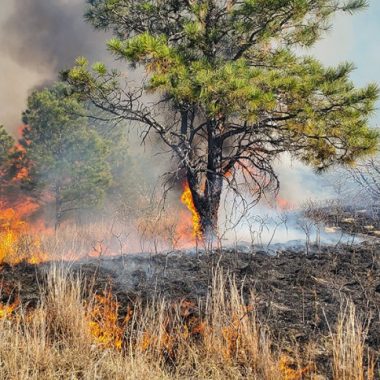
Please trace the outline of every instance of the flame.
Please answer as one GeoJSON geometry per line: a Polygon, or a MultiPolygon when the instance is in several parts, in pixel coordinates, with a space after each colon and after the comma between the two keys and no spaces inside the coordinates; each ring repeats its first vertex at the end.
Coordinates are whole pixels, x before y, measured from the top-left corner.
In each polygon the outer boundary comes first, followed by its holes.
{"type": "Polygon", "coordinates": [[[192,217],[192,234],[194,238],[200,238],[202,234],[201,223],[200,215],[199,214],[195,207],[191,191],[188,182],[186,181],[183,187],[183,192],[181,196],[181,201],[188,209],[191,213],[192,217]]]}
{"type": "Polygon", "coordinates": [[[12,180],[14,182],[18,182],[27,179],[29,175],[29,172],[27,168],[23,166],[22,162],[25,156],[26,150],[24,146],[19,142],[23,138],[23,134],[26,129],[29,128],[28,125],[21,124],[18,128],[18,141],[14,146],[14,153],[16,153],[16,156],[14,158],[14,165],[16,169],[17,167],[17,172],[12,180]],[[17,155],[17,160],[16,158],[17,155]]]}
{"type": "Polygon", "coordinates": [[[19,181],[26,180],[28,178],[29,174],[29,172],[27,168],[21,168],[18,172],[14,178],[15,181],[19,181]]]}
{"type": "MultiPolygon", "coordinates": [[[[21,262],[27,262],[33,264],[38,264],[48,260],[48,255],[42,250],[42,243],[39,235],[41,231],[49,232],[42,219],[37,219],[34,217],[36,212],[40,209],[40,205],[32,198],[24,194],[20,188],[20,182],[28,178],[29,174],[28,170],[22,166],[22,161],[25,151],[25,147],[18,142],[14,145],[14,150],[17,155],[19,162],[15,164],[18,173],[6,184],[2,192],[2,197],[0,200],[0,264],[7,263],[11,265],[15,265],[21,262]],[[26,220],[32,220],[33,216],[33,223],[29,224],[26,220]]],[[[26,125],[21,125],[18,129],[18,136],[21,139],[25,130],[30,127],[26,125]]]]}
{"type": "Polygon", "coordinates": [[[279,196],[277,196],[276,199],[276,204],[279,209],[284,211],[288,211],[294,209],[294,205],[289,201],[279,196]]]}
{"type": "Polygon", "coordinates": [[[37,264],[45,261],[48,259],[48,255],[43,252],[40,239],[30,234],[31,228],[27,222],[23,220],[21,216],[28,209],[22,209],[19,212],[12,208],[2,208],[0,211],[0,264],[7,263],[11,265],[15,265],[21,262],[27,262],[31,264],[37,264]]]}
{"type": "Polygon", "coordinates": [[[284,355],[281,355],[279,363],[279,368],[283,376],[284,380],[301,380],[308,374],[313,371],[313,365],[311,364],[303,368],[298,368],[295,364],[293,359],[288,356],[284,355]]]}
{"type": "MultiPolygon", "coordinates": [[[[97,344],[105,348],[114,348],[118,350],[122,350],[122,344],[125,328],[119,321],[118,313],[119,305],[118,303],[109,290],[103,295],[96,295],[94,303],[91,308],[88,323],[91,334],[97,344]]],[[[129,320],[124,320],[125,325],[129,320]]]]}
{"type": "Polygon", "coordinates": [[[9,318],[13,313],[15,310],[19,305],[20,301],[17,299],[11,304],[7,303],[7,304],[0,303],[0,320],[5,318],[9,318]]]}

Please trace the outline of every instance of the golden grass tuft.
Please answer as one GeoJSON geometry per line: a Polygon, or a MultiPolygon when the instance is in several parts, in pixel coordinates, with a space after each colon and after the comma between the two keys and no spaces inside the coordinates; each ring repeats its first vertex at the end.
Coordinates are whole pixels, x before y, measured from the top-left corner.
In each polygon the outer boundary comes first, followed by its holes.
{"type": "Polygon", "coordinates": [[[374,357],[370,353],[366,347],[365,342],[367,335],[368,329],[363,322],[358,318],[355,306],[350,300],[341,311],[339,317],[335,332],[331,332],[332,349],[333,359],[332,364],[334,380],[375,380],[375,364],[374,357]],[[364,364],[367,358],[367,365],[364,364]]]}

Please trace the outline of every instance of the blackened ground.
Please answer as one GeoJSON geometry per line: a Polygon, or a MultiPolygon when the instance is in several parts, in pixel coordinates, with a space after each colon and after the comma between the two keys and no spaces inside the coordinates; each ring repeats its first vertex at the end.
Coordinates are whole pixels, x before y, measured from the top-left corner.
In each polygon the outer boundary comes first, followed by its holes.
{"type": "MultiPolygon", "coordinates": [[[[268,326],[273,335],[273,341],[289,347],[301,346],[314,341],[319,351],[317,359],[320,366],[324,366],[330,354],[324,350],[324,342],[329,333],[329,326],[334,326],[340,311],[348,299],[352,300],[363,319],[370,321],[367,344],[375,353],[380,354],[380,243],[372,242],[354,246],[324,247],[309,256],[290,251],[282,252],[275,256],[269,256],[264,252],[237,252],[231,248],[218,253],[197,256],[179,252],[157,256],[137,255],[74,263],[72,267],[74,271],[79,271],[95,284],[95,289],[99,291],[110,285],[120,303],[125,307],[136,299],[146,300],[154,296],[165,296],[166,300],[175,302],[185,299],[196,301],[205,297],[210,288],[213,272],[218,268],[234,276],[247,296],[252,290],[256,295],[256,307],[259,320],[268,326]]],[[[43,283],[44,273],[48,264],[37,266],[22,264],[14,267],[4,266],[0,269],[1,296],[4,301],[19,296],[22,302],[32,306],[38,302],[39,286],[43,283]]]]}
{"type": "Polygon", "coordinates": [[[359,235],[380,238],[380,204],[375,204],[363,206],[361,207],[355,206],[333,205],[330,207],[312,209],[306,210],[306,216],[313,220],[315,220],[320,223],[321,222],[326,225],[339,229],[346,233],[353,235],[359,235]]]}

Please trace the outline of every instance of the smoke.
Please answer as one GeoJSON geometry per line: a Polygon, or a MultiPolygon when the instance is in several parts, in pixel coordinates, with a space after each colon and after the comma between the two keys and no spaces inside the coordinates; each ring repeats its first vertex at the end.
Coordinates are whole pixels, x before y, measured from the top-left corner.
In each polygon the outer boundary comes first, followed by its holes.
{"type": "Polygon", "coordinates": [[[56,79],[59,71],[73,66],[75,58],[79,56],[86,56],[91,61],[101,60],[105,61],[110,60],[110,56],[106,51],[105,43],[107,36],[96,31],[82,19],[85,7],[85,0],[9,0],[3,3],[0,19],[0,49],[2,53],[0,60],[0,72],[2,76],[0,83],[0,99],[2,106],[0,110],[0,123],[4,124],[9,131],[14,132],[20,122],[20,115],[25,106],[26,99],[31,89],[48,83],[56,79]]]}
{"type": "Polygon", "coordinates": [[[3,26],[7,33],[8,52],[16,62],[33,67],[38,71],[45,71],[47,67],[55,70],[71,66],[78,54],[83,55],[92,60],[106,57],[105,45],[100,34],[93,31],[92,27],[83,21],[83,15],[85,8],[84,0],[16,0],[13,10],[3,26]]]}
{"type": "Polygon", "coordinates": [[[336,168],[330,169],[327,173],[317,174],[315,172],[311,167],[307,166],[299,161],[291,158],[288,154],[283,154],[277,162],[275,162],[275,170],[279,177],[280,185],[280,197],[286,200],[291,205],[296,208],[299,208],[309,200],[320,201],[336,197],[336,190],[334,186],[334,178],[336,174],[336,168]]]}

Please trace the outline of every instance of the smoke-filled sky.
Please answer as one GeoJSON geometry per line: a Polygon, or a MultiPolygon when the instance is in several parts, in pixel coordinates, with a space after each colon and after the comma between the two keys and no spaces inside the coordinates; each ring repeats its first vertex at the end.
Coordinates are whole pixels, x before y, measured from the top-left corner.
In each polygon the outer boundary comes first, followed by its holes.
{"type": "Polygon", "coordinates": [[[33,87],[42,85],[55,78],[60,70],[72,66],[75,58],[81,55],[86,56],[92,61],[109,58],[105,47],[106,37],[101,33],[93,31],[92,27],[83,21],[83,15],[85,7],[85,0],[2,0],[0,15],[0,124],[4,124],[8,130],[14,131],[20,121],[20,115],[25,106],[25,102],[28,94],[33,87]]]}
{"type": "MultiPolygon", "coordinates": [[[[25,108],[27,96],[33,88],[43,85],[56,78],[59,70],[72,66],[76,56],[86,56],[91,61],[101,60],[110,61],[111,59],[105,49],[106,36],[94,30],[82,20],[85,7],[85,0],[1,0],[0,14],[0,124],[4,124],[8,130],[14,133],[20,123],[21,113],[25,108]]],[[[310,52],[320,58],[325,64],[333,65],[343,61],[353,61],[358,68],[353,76],[355,83],[360,86],[370,82],[380,82],[380,51],[378,47],[380,32],[380,1],[372,0],[369,9],[353,16],[342,16],[335,20],[333,28],[325,38],[310,52]]],[[[320,180],[312,181],[310,172],[298,165],[296,170],[282,164],[283,191],[289,195],[293,194],[299,198],[299,192],[293,190],[303,188],[303,199],[324,190],[316,188],[316,184],[324,186],[320,180]],[[314,185],[305,187],[305,181],[314,185]]],[[[377,112],[372,121],[372,125],[380,125],[380,112],[377,112]]]]}

